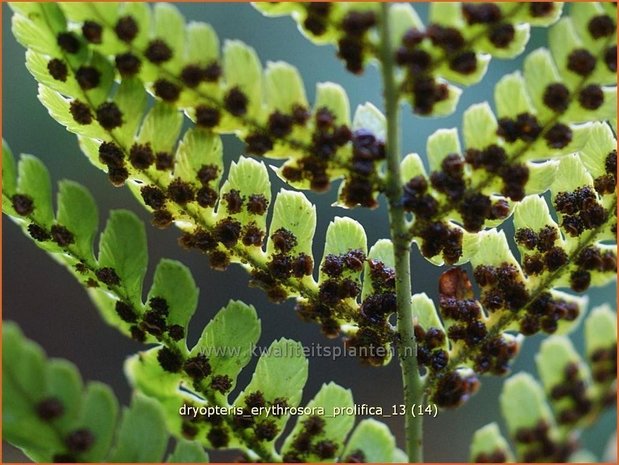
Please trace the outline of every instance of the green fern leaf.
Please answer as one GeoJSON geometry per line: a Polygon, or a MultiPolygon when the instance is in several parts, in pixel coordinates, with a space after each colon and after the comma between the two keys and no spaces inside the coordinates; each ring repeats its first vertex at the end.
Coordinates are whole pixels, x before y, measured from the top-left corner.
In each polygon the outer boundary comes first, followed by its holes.
{"type": "Polygon", "coordinates": [[[283,399],[288,406],[295,407],[299,405],[308,373],[308,363],[303,353],[303,348],[300,343],[282,339],[272,343],[264,354],[260,358],[250,382],[234,401],[234,405],[245,408],[248,413],[252,416],[255,423],[254,429],[259,436],[262,428],[269,429],[268,436],[261,438],[268,442],[273,442],[282,432],[290,415],[268,414],[264,411],[252,411],[253,398],[259,395],[266,401],[266,405],[274,405],[283,399]]]}
{"type": "Polygon", "coordinates": [[[189,269],[178,261],[163,259],[157,265],[153,279],[153,284],[148,293],[147,299],[152,303],[152,299],[164,299],[168,304],[168,309],[167,322],[170,327],[175,327],[176,332],[182,328],[183,334],[187,334],[187,330],[189,322],[195,311],[198,303],[198,289],[191,273],[189,269]]]}
{"type": "Polygon", "coordinates": [[[94,266],[95,261],[93,249],[93,244],[95,235],[98,230],[98,212],[96,204],[90,193],[79,184],[68,181],[59,182],[57,220],[59,224],[63,225],[71,231],[75,237],[75,249],[80,256],[86,259],[86,263],[91,266],[94,266]]]}
{"type": "Polygon", "coordinates": [[[500,463],[513,461],[513,455],[505,438],[502,436],[497,423],[493,422],[477,430],[473,436],[470,453],[471,461],[476,462],[493,462],[500,463]]]}
{"type": "Polygon", "coordinates": [[[13,207],[11,200],[17,191],[17,166],[14,157],[10,148],[3,138],[2,143],[2,208],[4,212],[10,212],[12,215],[16,213],[13,207]]]}
{"type": "Polygon", "coordinates": [[[135,395],[131,405],[123,414],[123,420],[118,422],[118,401],[108,386],[94,381],[84,386],[80,376],[74,365],[64,360],[47,358],[39,346],[25,338],[17,325],[6,321],[3,326],[3,388],[6,395],[3,399],[3,422],[5,439],[21,449],[30,459],[42,462],[103,462],[126,461],[160,461],[168,439],[160,408],[155,402],[139,395],[135,395]]]}
{"type": "Polygon", "coordinates": [[[326,415],[322,417],[322,422],[313,420],[311,415],[303,415],[299,417],[292,431],[284,443],[282,449],[285,454],[292,454],[293,457],[297,457],[295,443],[308,427],[308,422],[317,422],[323,425],[319,434],[310,436],[311,446],[309,453],[303,458],[307,461],[331,461],[342,449],[344,440],[354,423],[354,415],[344,415],[345,409],[352,409],[354,405],[351,392],[333,383],[323,385],[321,389],[312,400],[308,403],[307,407],[311,412],[313,408],[317,412],[323,409],[326,415]],[[329,455],[325,457],[322,453],[325,442],[329,442],[329,455]]]}
{"type": "Polygon", "coordinates": [[[96,438],[96,442],[83,456],[84,462],[99,462],[104,461],[110,449],[116,433],[116,424],[118,412],[118,401],[108,386],[100,383],[92,382],[85,389],[81,412],[79,421],[83,426],[91,431],[96,438]]]}
{"type": "Polygon", "coordinates": [[[146,242],[146,235],[143,224],[131,213],[124,211],[116,211],[111,214],[100,240],[98,261],[102,269],[106,269],[106,274],[110,274],[109,279],[111,285],[122,283],[123,288],[127,293],[127,298],[136,306],[140,306],[142,295],[142,285],[147,267],[148,256],[146,242]]]}
{"type": "Polygon", "coordinates": [[[612,347],[616,342],[617,337],[615,331],[613,330],[616,319],[616,314],[611,310],[609,306],[605,305],[592,310],[585,323],[586,345],[586,352],[588,357],[592,357],[598,349],[607,349],[612,347]]]}
{"type": "Polygon", "coordinates": [[[51,183],[48,171],[42,163],[36,158],[32,156],[25,156],[20,159],[18,167],[19,176],[17,182],[17,192],[30,198],[34,203],[34,209],[32,213],[33,219],[42,225],[49,227],[53,221],[51,183]]]}
{"type": "Polygon", "coordinates": [[[168,436],[164,424],[164,417],[157,403],[153,400],[138,394],[133,397],[131,407],[124,410],[118,433],[118,441],[109,461],[118,463],[139,462],[156,462],[161,461],[167,444],[168,436]]]}
{"type": "Polygon", "coordinates": [[[228,378],[231,386],[226,390],[225,394],[233,389],[240,371],[250,362],[253,349],[260,336],[260,322],[257,316],[255,309],[240,302],[231,301],[225,308],[218,312],[205,328],[200,338],[190,354],[194,356],[202,353],[207,355],[211,353],[218,355],[210,360],[211,370],[214,375],[228,378]]]}
{"type": "MultiPolygon", "coordinates": [[[[574,448],[572,438],[579,435],[600,416],[616,393],[613,386],[616,382],[616,362],[612,361],[616,347],[616,333],[611,325],[616,323],[616,314],[607,306],[594,309],[585,322],[585,332],[589,344],[599,344],[595,357],[589,356],[586,362],[577,352],[568,338],[564,336],[552,336],[544,341],[535,359],[541,380],[541,385],[530,374],[520,373],[505,381],[501,398],[501,409],[516,452],[516,460],[529,462],[536,461],[568,461],[575,462],[586,459],[592,455],[589,451],[574,448]],[[607,334],[608,338],[599,338],[592,330],[607,334]]],[[[474,435],[471,456],[474,460],[503,462],[512,457],[507,442],[502,436],[495,422],[478,430],[474,435]]]]}
{"type": "Polygon", "coordinates": [[[552,428],[555,426],[553,417],[550,409],[548,405],[542,388],[536,380],[528,374],[522,373],[515,375],[505,382],[501,397],[501,408],[511,435],[515,435],[521,429],[528,429],[535,428],[538,423],[542,422],[548,425],[552,428]]]}
{"type": "Polygon", "coordinates": [[[46,370],[47,380],[47,386],[44,392],[46,396],[53,397],[59,399],[64,407],[65,412],[58,422],[67,429],[78,416],[82,406],[82,401],[81,394],[84,388],[81,376],[74,365],[66,360],[60,359],[50,361],[46,370]]]}
{"type": "Polygon", "coordinates": [[[393,451],[395,447],[395,439],[387,427],[383,424],[371,419],[367,419],[360,422],[351,434],[346,445],[343,455],[345,462],[351,461],[350,459],[356,458],[361,459],[368,463],[390,463],[393,459],[393,451]]]}
{"type": "Polygon", "coordinates": [[[182,439],[177,441],[175,449],[169,456],[167,462],[172,463],[209,463],[209,457],[201,446],[194,442],[182,439]]]}
{"type": "Polygon", "coordinates": [[[540,351],[536,357],[537,370],[547,395],[560,422],[567,423],[572,427],[579,422],[578,415],[573,415],[577,418],[568,418],[578,407],[572,398],[557,395],[558,387],[565,383],[568,372],[571,378],[580,381],[584,387],[581,398],[591,398],[590,388],[591,384],[590,372],[584,362],[578,354],[568,338],[558,336],[550,338],[544,341],[540,351]]]}
{"type": "Polygon", "coordinates": [[[303,348],[300,343],[283,339],[273,343],[267,350],[266,354],[261,357],[250,383],[238,397],[234,404],[241,405],[245,402],[250,393],[260,391],[268,402],[272,402],[279,397],[286,397],[290,406],[297,406],[301,399],[302,389],[307,379],[307,361],[303,355],[303,348]]]}

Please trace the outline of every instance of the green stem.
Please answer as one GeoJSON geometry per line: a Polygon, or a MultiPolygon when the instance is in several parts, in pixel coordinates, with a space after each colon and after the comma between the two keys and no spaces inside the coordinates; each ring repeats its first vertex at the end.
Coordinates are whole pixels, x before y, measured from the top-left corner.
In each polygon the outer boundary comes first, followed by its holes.
{"type": "Polygon", "coordinates": [[[405,416],[406,446],[409,462],[422,463],[422,415],[413,415],[414,405],[420,405],[423,401],[423,386],[419,372],[416,356],[417,351],[413,323],[410,257],[410,241],[407,236],[407,228],[405,214],[401,201],[403,189],[400,171],[399,128],[399,99],[394,74],[394,55],[390,38],[389,15],[390,3],[381,3],[381,33],[380,60],[382,64],[382,72],[387,131],[386,149],[388,170],[385,191],[389,204],[389,216],[391,237],[394,247],[396,277],[398,350],[398,356],[401,367],[406,411],[405,416]]]}

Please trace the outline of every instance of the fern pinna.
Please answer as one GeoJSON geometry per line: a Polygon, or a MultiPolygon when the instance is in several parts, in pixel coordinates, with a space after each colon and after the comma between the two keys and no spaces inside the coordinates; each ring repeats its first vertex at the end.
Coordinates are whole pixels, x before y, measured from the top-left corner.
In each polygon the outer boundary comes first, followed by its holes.
{"type": "MultiPolygon", "coordinates": [[[[334,45],[347,70],[357,75],[376,62],[383,80],[384,113],[370,102],[351,111],[345,90],[335,83],[319,83],[311,105],[297,69],[281,61],[262,66],[254,50],[239,41],[227,41],[222,48],[211,26],[186,20],[169,4],[13,3],[13,34],[26,49],[26,65],[39,84],[39,98],[54,119],[77,135],[83,153],[116,187],[126,186],[151,213],[155,228],[178,227],[180,246],[205,254],[214,270],[239,263],[249,274],[250,285],[263,289],[274,303],[294,299],[296,312],[305,321],[317,323],[327,338],[342,337],[346,349],[373,367],[388,364],[394,347],[402,369],[405,405],[406,455],[396,448],[394,436],[376,420],[362,420],[347,439],[355,418],[301,414],[287,436],[284,431],[291,409],[299,406],[308,366],[299,343],[279,339],[270,348],[286,356],[262,355],[250,384],[233,400],[227,399],[261,332],[254,307],[234,301],[214,317],[195,346],[186,345],[187,325],[197,305],[197,288],[187,268],[170,259],[160,262],[146,300],[142,291],[148,256],[142,223],[126,211],[113,211],[94,254],[97,217],[95,201],[83,187],[65,180],[59,187],[57,213],[52,208],[50,178],[40,160],[24,155],[16,167],[8,147],[3,150],[3,209],[37,244],[66,266],[85,287],[106,321],[134,340],[156,346],[128,360],[125,369],[134,389],[159,405],[168,432],[209,448],[239,448],[251,461],[422,461],[422,417],[412,415],[414,405],[434,404],[441,409],[457,408],[479,389],[479,375],[506,375],[526,335],[551,334],[539,351],[539,368],[543,389],[528,375],[518,374],[506,382],[501,404],[515,447],[513,453],[496,425],[486,427],[473,437],[473,461],[566,461],[581,454],[574,438],[607,407],[614,384],[616,336],[606,334],[598,356],[588,332],[587,353],[593,374],[565,336],[584,319],[587,289],[614,282],[616,271],[616,12],[612,3],[502,3],[432,3],[427,26],[408,3],[257,3],[255,7],[268,16],[290,15],[312,43],[334,45]],[[402,103],[419,116],[444,116],[455,111],[463,87],[482,81],[491,60],[513,58],[524,51],[532,27],[548,27],[548,45],[526,55],[522,70],[502,77],[494,89],[494,105],[480,103],[465,109],[459,129],[440,129],[428,138],[425,155],[400,153],[399,111],[402,103]],[[369,245],[362,225],[347,216],[336,217],[327,230],[321,259],[312,254],[317,211],[302,190],[325,191],[340,181],[336,205],[345,208],[376,208],[381,194],[387,199],[391,237],[369,245]],[[436,303],[421,291],[413,295],[410,256],[414,243],[424,257],[437,266],[453,266],[440,276],[436,303]],[[232,133],[245,143],[245,155],[225,167],[220,135],[232,133]],[[266,159],[279,160],[272,171],[290,187],[273,194],[266,159]],[[180,415],[181,407],[221,408],[217,415],[180,415]],[[509,414],[513,402],[530,402],[531,410],[509,414]],[[289,412],[275,417],[260,409],[279,407],[289,412]],[[216,348],[228,348],[236,357],[227,360],[216,348]]],[[[35,442],[16,435],[12,441],[38,460],[68,453],[75,460],[91,460],[86,450],[35,442]]],[[[307,407],[329,409],[354,405],[349,391],[327,383],[307,407]]],[[[613,311],[604,308],[585,318],[587,331],[615,322],[613,311]]],[[[34,424],[46,423],[35,410],[29,411],[34,424]]],[[[16,385],[32,375],[17,373],[16,385]]]]}

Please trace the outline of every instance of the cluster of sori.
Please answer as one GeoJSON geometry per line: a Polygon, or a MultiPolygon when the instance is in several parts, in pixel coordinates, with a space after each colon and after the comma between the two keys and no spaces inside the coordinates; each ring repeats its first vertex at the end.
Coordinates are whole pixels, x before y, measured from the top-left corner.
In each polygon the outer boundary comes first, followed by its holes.
{"type": "Polygon", "coordinates": [[[616,354],[616,314],[606,305],[592,310],[585,320],[585,356],[580,355],[566,336],[551,336],[543,342],[535,359],[541,383],[528,374],[520,373],[506,380],[501,397],[501,408],[514,449],[513,453],[508,443],[502,436],[496,423],[485,426],[475,433],[471,450],[471,459],[477,462],[509,461],[538,462],[548,461],[565,462],[583,453],[582,447],[579,441],[582,430],[594,423],[605,410],[613,407],[616,401],[616,377],[609,371],[617,369],[616,354]]]}

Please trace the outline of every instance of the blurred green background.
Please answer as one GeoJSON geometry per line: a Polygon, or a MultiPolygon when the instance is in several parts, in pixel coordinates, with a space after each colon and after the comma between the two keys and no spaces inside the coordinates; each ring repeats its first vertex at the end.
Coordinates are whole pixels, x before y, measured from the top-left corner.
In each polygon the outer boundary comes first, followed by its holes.
{"type": "MultiPolygon", "coordinates": [[[[69,359],[77,364],[86,380],[99,380],[110,384],[123,402],[128,403],[130,391],[122,371],[124,358],[142,348],[104,324],[79,284],[20,232],[15,225],[3,217],[4,319],[18,321],[27,336],[40,343],[50,355],[69,359]]],[[[148,215],[139,207],[126,189],[113,188],[102,173],[89,164],[78,148],[76,138],[50,118],[36,97],[37,85],[24,66],[24,51],[10,33],[11,10],[3,3],[3,135],[15,153],[31,153],[41,158],[47,165],[55,182],[64,178],[76,180],[86,185],[98,200],[102,225],[110,209],[125,208],[134,211],[148,223],[148,215]]],[[[304,78],[308,97],[313,102],[315,83],[330,80],[346,87],[353,108],[369,100],[382,108],[379,74],[375,67],[369,67],[361,78],[346,73],[331,47],[316,47],[303,38],[290,18],[264,18],[248,4],[177,4],[187,19],[210,22],[222,39],[239,39],[253,46],[263,62],[283,60],[296,65],[304,78]]],[[[149,283],[153,265],[162,257],[178,258],[192,269],[201,291],[199,308],[191,323],[191,337],[195,339],[214,313],[232,297],[256,305],[263,323],[262,345],[268,345],[274,338],[289,337],[306,343],[337,344],[341,341],[329,342],[321,335],[317,326],[303,323],[294,315],[292,300],[278,306],[269,302],[262,292],[247,287],[248,275],[238,267],[231,267],[226,273],[212,272],[204,256],[183,251],[176,245],[177,229],[159,231],[147,226],[150,249],[149,283]]],[[[456,411],[441,412],[438,417],[425,419],[425,460],[430,461],[467,461],[470,438],[476,429],[499,418],[498,397],[502,379],[483,378],[482,389],[466,406],[456,411]]],[[[334,381],[353,390],[355,402],[386,407],[402,402],[400,372],[396,361],[383,368],[367,368],[352,359],[315,359],[310,360],[310,378],[304,393],[304,401],[310,400],[323,382],[334,381]]],[[[471,104],[492,99],[494,83],[503,75],[521,68],[522,58],[511,61],[493,60],[483,82],[465,90],[455,115],[447,118],[433,119],[414,117],[407,106],[402,113],[403,150],[425,154],[425,140],[435,129],[459,126],[462,112],[471,104]]],[[[375,211],[348,211],[329,207],[335,198],[336,188],[325,194],[308,196],[318,207],[319,217],[314,254],[320,258],[327,224],[336,216],[350,215],[365,225],[370,244],[389,235],[384,203],[375,211]]],[[[440,269],[431,265],[413,249],[413,289],[436,298],[440,269]]],[[[610,412],[595,429],[586,433],[583,442],[599,456],[616,424],[616,416],[610,412]]],[[[540,337],[527,339],[514,369],[534,371],[533,359],[540,337]]],[[[590,292],[591,307],[615,299],[615,286],[590,292]]],[[[225,157],[230,162],[243,154],[243,146],[232,137],[225,137],[225,157]]],[[[546,44],[546,30],[534,28],[528,51],[546,44]]],[[[403,422],[397,417],[388,422],[399,444],[403,446],[403,422]]],[[[3,461],[18,461],[24,458],[14,448],[5,447],[3,461]]],[[[427,3],[414,5],[424,21],[427,15],[427,3]]],[[[211,458],[224,460],[235,456],[214,454],[211,458]]],[[[578,348],[583,346],[579,333],[575,338],[578,348]]],[[[274,178],[274,192],[283,186],[274,178]]],[[[253,364],[243,373],[246,380],[253,364]]]]}

